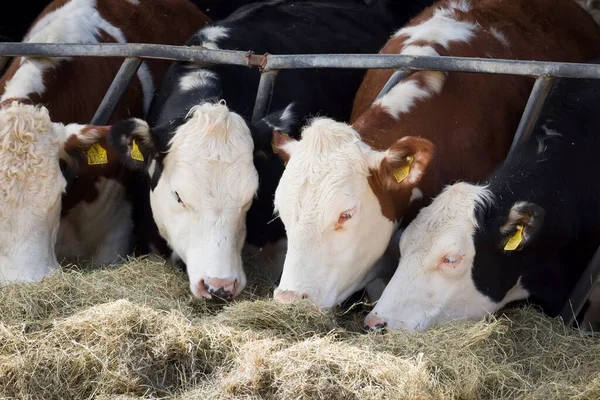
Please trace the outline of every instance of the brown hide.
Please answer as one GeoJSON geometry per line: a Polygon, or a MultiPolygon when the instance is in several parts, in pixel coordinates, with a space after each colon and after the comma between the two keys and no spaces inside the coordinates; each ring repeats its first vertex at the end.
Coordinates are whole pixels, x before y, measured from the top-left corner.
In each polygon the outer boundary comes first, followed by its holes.
{"type": "MultiPolygon", "coordinates": [[[[353,125],[366,143],[378,150],[387,149],[400,138],[408,135],[429,139],[435,146],[435,156],[418,187],[423,193],[423,201],[414,202],[409,209],[410,190],[399,188],[388,190],[381,185],[380,171],[374,171],[369,183],[381,202],[383,214],[392,220],[398,220],[404,215],[403,223],[409,222],[419,208],[438,193],[443,186],[457,180],[476,182],[485,179],[506,156],[534,81],[531,77],[449,72],[441,93],[417,102],[409,111],[395,119],[381,107],[372,103],[393,72],[392,70],[369,70],[356,96],[352,116],[353,125]]],[[[454,11],[455,19],[478,23],[473,39],[466,43],[452,43],[445,49],[440,46],[433,46],[442,55],[468,57],[575,62],[586,62],[600,55],[600,30],[589,14],[570,0],[484,0],[471,2],[472,8],[470,12],[454,11]],[[504,35],[510,44],[506,47],[488,31],[492,26],[504,35]]],[[[399,36],[389,40],[380,53],[400,53],[407,36],[399,36]]],[[[430,18],[436,8],[449,6],[450,1],[440,1],[410,22],[409,26],[416,25],[430,18]]],[[[424,72],[415,72],[406,79],[422,80],[424,72]]]]}
{"type": "MultiPolygon", "coordinates": [[[[95,57],[74,57],[70,60],[64,60],[55,68],[47,70],[44,77],[46,90],[42,95],[34,94],[29,95],[30,100],[37,104],[42,104],[48,108],[53,122],[86,124],[90,122],[123,61],[123,58],[95,57]]],[[[128,43],[147,43],[177,45],[182,45],[198,30],[211,21],[189,0],[144,0],[136,5],[129,1],[117,0],[97,0],[97,9],[103,18],[122,31],[128,43]]],[[[78,177],[63,202],[63,214],[80,201],[93,202],[97,194],[95,184],[101,176],[118,179],[127,185],[135,176],[121,168],[118,157],[109,157],[110,166],[89,166],[84,162],[78,162],[76,173],[78,177]]],[[[143,91],[139,80],[136,76],[124,94],[119,106],[111,119],[111,123],[130,117],[143,117],[143,91]]],[[[170,63],[166,60],[147,60],[155,88],[159,85],[170,63]]],[[[16,57],[0,81],[0,90],[4,92],[6,83],[13,77],[19,67],[21,59],[16,57]]],[[[32,26],[45,15],[66,4],[70,0],[55,0],[41,13],[32,26]]],[[[98,40],[104,43],[113,43],[117,41],[101,29],[98,40]]]]}

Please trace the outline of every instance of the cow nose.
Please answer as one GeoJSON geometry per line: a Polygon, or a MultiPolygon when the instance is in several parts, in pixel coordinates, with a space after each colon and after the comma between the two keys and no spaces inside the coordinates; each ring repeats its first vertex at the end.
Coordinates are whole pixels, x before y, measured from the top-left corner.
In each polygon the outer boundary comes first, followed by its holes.
{"type": "Polygon", "coordinates": [[[234,278],[227,279],[215,278],[211,278],[209,279],[200,281],[198,289],[203,296],[210,299],[213,296],[221,299],[228,300],[232,299],[235,295],[239,284],[238,279],[234,278]]]}
{"type": "Polygon", "coordinates": [[[376,314],[370,314],[365,318],[364,325],[364,329],[369,332],[375,332],[384,333],[386,332],[387,322],[381,317],[376,314]]]}
{"type": "Polygon", "coordinates": [[[276,289],[274,295],[275,300],[282,302],[291,302],[299,300],[307,299],[308,295],[307,294],[294,291],[290,290],[284,290],[276,289]]]}

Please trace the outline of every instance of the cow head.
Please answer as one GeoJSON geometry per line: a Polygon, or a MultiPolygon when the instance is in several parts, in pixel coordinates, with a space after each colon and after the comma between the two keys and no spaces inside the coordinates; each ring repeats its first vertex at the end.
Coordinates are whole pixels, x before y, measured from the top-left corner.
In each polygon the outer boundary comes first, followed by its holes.
{"type": "Polygon", "coordinates": [[[126,159],[130,157],[134,142],[145,161],[137,164],[145,168],[151,179],[150,200],[154,218],[161,234],[186,264],[192,293],[197,297],[212,297],[229,298],[237,296],[245,287],[246,279],[242,263],[241,254],[246,234],[245,218],[258,188],[258,176],[253,163],[254,145],[250,130],[244,119],[222,103],[204,103],[192,108],[185,117],[151,129],[146,122],[136,119],[121,122],[112,128],[111,139],[115,147],[119,149],[126,159]]]}
{"type": "Polygon", "coordinates": [[[373,278],[372,266],[383,255],[398,220],[413,198],[413,194],[433,155],[433,145],[425,139],[406,137],[397,141],[386,151],[377,151],[365,144],[351,126],[328,119],[318,117],[304,130],[300,142],[275,133],[273,141],[287,165],[275,194],[275,205],[286,228],[288,239],[288,250],[280,283],[274,298],[282,300],[308,298],[321,307],[330,307],[339,303],[352,293],[364,286],[373,278]]]}
{"type": "Polygon", "coordinates": [[[543,221],[544,210],[534,204],[525,202],[505,203],[506,207],[494,203],[494,198],[486,188],[465,183],[459,183],[445,189],[428,207],[424,208],[405,230],[400,241],[401,258],[397,270],[375,307],[365,320],[365,325],[370,328],[388,327],[392,329],[423,330],[434,324],[452,320],[477,319],[494,312],[509,302],[526,298],[528,294],[522,284],[523,273],[541,253],[535,246],[535,241],[543,221]]]}
{"type": "Polygon", "coordinates": [[[61,200],[67,186],[66,176],[85,174],[85,169],[97,165],[102,168],[118,165],[118,158],[112,157],[109,162],[108,151],[99,144],[108,130],[104,128],[73,124],[67,125],[52,123],[47,108],[15,102],[0,107],[0,283],[38,281],[58,267],[55,247],[61,212],[61,200]]]}

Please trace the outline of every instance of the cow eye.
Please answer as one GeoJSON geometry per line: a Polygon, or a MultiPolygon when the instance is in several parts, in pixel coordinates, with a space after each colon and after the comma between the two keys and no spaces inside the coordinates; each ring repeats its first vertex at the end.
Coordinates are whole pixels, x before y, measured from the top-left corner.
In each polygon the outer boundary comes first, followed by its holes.
{"type": "Polygon", "coordinates": [[[457,257],[449,256],[445,256],[443,259],[443,263],[448,264],[453,264],[457,262],[458,260],[458,258],[457,257]]]}
{"type": "Polygon", "coordinates": [[[174,193],[177,201],[179,204],[184,205],[184,204],[179,195],[178,192],[175,191],[174,193]]]}
{"type": "Polygon", "coordinates": [[[349,209],[341,213],[336,224],[336,230],[341,229],[344,223],[350,219],[355,215],[356,211],[356,207],[349,209]]]}

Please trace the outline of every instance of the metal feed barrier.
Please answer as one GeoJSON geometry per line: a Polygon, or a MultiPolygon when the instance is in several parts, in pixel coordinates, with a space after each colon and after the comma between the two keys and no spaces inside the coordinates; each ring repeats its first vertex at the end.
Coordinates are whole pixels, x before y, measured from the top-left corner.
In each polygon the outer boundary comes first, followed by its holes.
{"type": "MultiPolygon", "coordinates": [[[[258,55],[251,52],[207,49],[196,47],[130,43],[126,44],[60,44],[8,43],[0,43],[0,71],[13,56],[42,57],[116,57],[125,59],[90,123],[100,125],[107,124],[128,86],[144,59],[160,59],[203,63],[236,65],[259,69],[261,73],[252,119],[256,121],[268,113],[272,94],[278,71],[285,69],[319,68],[392,69],[397,70],[384,87],[378,97],[386,93],[397,83],[413,71],[425,70],[516,75],[535,77],[535,82],[519,124],[507,158],[512,157],[516,148],[529,138],[556,77],[600,79],[600,65],[595,64],[484,59],[475,58],[381,54],[258,55]]],[[[566,326],[571,326],[594,288],[600,273],[600,246],[572,291],[560,314],[566,326]]]]}

